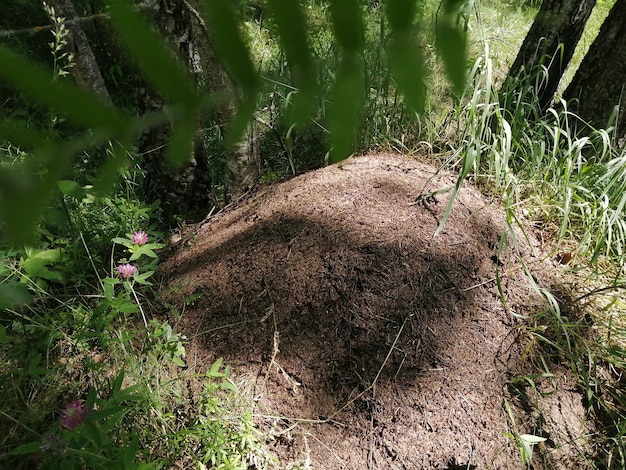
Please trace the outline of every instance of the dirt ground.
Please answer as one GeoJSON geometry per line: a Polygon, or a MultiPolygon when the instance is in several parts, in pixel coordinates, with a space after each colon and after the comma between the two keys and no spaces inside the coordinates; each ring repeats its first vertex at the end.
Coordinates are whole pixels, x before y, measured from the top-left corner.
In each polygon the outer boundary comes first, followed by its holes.
{"type": "Polygon", "coordinates": [[[526,341],[517,317],[545,307],[521,269],[520,256],[530,265],[557,270],[516,232],[517,251],[510,246],[499,249],[505,227],[503,211],[470,186],[462,186],[444,229],[434,237],[451,193],[436,192],[454,187],[454,179],[410,158],[390,155],[362,156],[264,188],[187,231],[165,264],[167,300],[184,311],[176,329],[191,338],[187,356],[191,367],[204,368],[220,356],[232,367],[235,381],[254,398],[257,423],[269,436],[271,448],[285,466],[296,461],[301,469],[497,469],[524,468],[513,435],[528,433],[549,438],[535,450],[534,468],[586,468],[581,450],[588,430],[582,402],[564,372],[532,389],[546,410],[541,411],[511,392],[510,381],[528,372],[523,356],[526,341]],[[496,280],[496,269],[507,305],[503,305],[496,280]]]}

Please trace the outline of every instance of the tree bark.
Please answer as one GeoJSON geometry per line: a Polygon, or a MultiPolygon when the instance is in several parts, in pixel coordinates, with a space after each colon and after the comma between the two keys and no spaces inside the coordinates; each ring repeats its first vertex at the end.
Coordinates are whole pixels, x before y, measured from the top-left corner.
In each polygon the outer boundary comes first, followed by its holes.
{"type": "MultiPolygon", "coordinates": [[[[142,3],[149,6],[155,23],[167,42],[183,61],[198,86],[217,98],[222,103],[211,112],[198,117],[198,128],[203,129],[217,126],[222,127],[232,115],[235,104],[232,84],[210,43],[210,32],[198,12],[196,0],[152,0],[151,4],[142,3]]],[[[152,200],[160,199],[164,220],[170,223],[181,216],[185,220],[197,220],[206,215],[217,202],[212,192],[210,156],[200,141],[196,142],[188,164],[182,171],[175,171],[166,164],[163,151],[154,151],[154,149],[163,149],[167,144],[170,129],[160,128],[151,131],[145,135],[139,148],[143,156],[143,165],[146,171],[145,188],[148,198],[152,200]]],[[[259,154],[254,124],[251,124],[246,133],[236,145],[227,150],[224,179],[224,197],[226,201],[236,197],[256,184],[260,169],[259,154]]],[[[146,90],[142,99],[144,112],[161,108],[165,103],[146,90]]]]}
{"type": "MultiPolygon", "coordinates": [[[[143,136],[139,144],[139,152],[143,155],[142,166],[145,170],[144,189],[147,198],[152,201],[160,200],[163,221],[171,225],[181,220],[190,221],[200,220],[216,204],[212,192],[212,184],[208,156],[200,139],[190,144],[191,149],[187,164],[182,168],[173,168],[166,162],[165,153],[171,134],[170,125],[152,129],[143,136]]],[[[219,64],[206,43],[202,20],[197,15],[193,6],[188,0],[152,0],[141,4],[146,9],[166,42],[183,62],[198,87],[219,90],[224,88],[226,81],[219,64]]],[[[162,109],[166,104],[159,96],[147,87],[139,91],[139,109],[145,113],[162,109]]],[[[209,126],[209,122],[217,120],[215,116],[198,115],[198,130],[209,126]]]]}
{"type": "MultiPolygon", "coordinates": [[[[621,125],[625,115],[625,107],[623,103],[626,80],[626,0],[617,0],[603,24],[597,36],[580,65],[572,81],[564,93],[564,98],[569,101],[575,100],[572,108],[581,118],[595,127],[604,128],[615,123],[609,120],[616,117],[616,125],[621,125]]],[[[622,139],[626,134],[626,128],[622,126],[617,128],[617,137],[622,139]]]]}
{"type": "MultiPolygon", "coordinates": [[[[72,75],[77,84],[83,88],[92,92],[104,102],[108,104],[112,103],[110,96],[96,60],[86,35],[79,22],[76,22],[65,25],[70,33],[68,46],[69,52],[73,53],[74,57],[74,66],[71,70],[72,75]]],[[[79,17],[71,0],[47,0],[54,9],[57,17],[62,17],[68,20],[73,20],[79,17]]],[[[56,18],[51,19],[56,23],[56,18]]]]}
{"type": "Polygon", "coordinates": [[[536,93],[539,105],[544,112],[551,104],[561,79],[572,57],[577,44],[597,0],[543,0],[539,11],[523,43],[503,85],[502,90],[506,93],[515,89],[521,76],[531,76],[541,71],[537,67],[544,66],[547,70],[547,80],[541,81],[536,93]]]}
{"type": "Polygon", "coordinates": [[[240,140],[231,148],[227,151],[225,170],[225,187],[226,191],[225,198],[227,202],[238,197],[251,189],[258,183],[260,174],[260,157],[258,141],[258,136],[259,128],[254,120],[249,126],[240,140]]]}

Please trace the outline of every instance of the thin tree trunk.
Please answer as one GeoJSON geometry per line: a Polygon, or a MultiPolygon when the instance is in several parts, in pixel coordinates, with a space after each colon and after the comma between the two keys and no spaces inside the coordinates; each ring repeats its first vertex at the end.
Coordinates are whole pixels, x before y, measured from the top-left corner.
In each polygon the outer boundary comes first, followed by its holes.
{"type": "MultiPolygon", "coordinates": [[[[74,56],[74,66],[71,70],[71,74],[78,85],[87,90],[91,91],[105,103],[111,104],[111,99],[98,65],[85,33],[82,28],[79,22],[74,22],[66,25],[70,34],[69,39],[68,49],[74,56]]],[[[71,0],[47,0],[54,9],[57,17],[62,17],[68,20],[73,20],[79,17],[71,0]]],[[[56,17],[51,20],[56,21],[56,17]]]]}
{"type": "Polygon", "coordinates": [[[544,111],[550,106],[562,77],[572,57],[577,44],[597,0],[543,0],[541,7],[526,37],[502,87],[503,92],[511,92],[518,84],[521,76],[532,76],[540,71],[539,67],[544,66],[547,70],[547,79],[541,82],[536,92],[539,106],[544,111]]]}
{"type": "Polygon", "coordinates": [[[571,108],[583,119],[595,127],[603,128],[614,124],[618,125],[617,135],[618,139],[626,136],[626,127],[621,123],[625,117],[624,94],[626,82],[626,0],[617,0],[603,24],[597,36],[580,65],[573,79],[563,95],[566,100],[578,100],[571,108]],[[616,118],[616,121],[610,122],[611,118],[616,118]]]}
{"type": "Polygon", "coordinates": [[[252,121],[241,139],[232,148],[228,149],[225,168],[226,201],[234,199],[251,189],[258,183],[260,172],[260,157],[258,141],[258,136],[259,128],[255,121],[252,121]]]}

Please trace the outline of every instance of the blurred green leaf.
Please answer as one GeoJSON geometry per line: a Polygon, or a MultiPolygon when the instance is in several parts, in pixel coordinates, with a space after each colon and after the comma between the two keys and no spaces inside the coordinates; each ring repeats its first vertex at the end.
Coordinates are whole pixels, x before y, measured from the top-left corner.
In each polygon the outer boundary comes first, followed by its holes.
{"type": "Polygon", "coordinates": [[[411,33],[397,33],[393,38],[388,47],[388,53],[389,67],[396,82],[405,99],[406,105],[413,111],[419,113],[423,113],[427,88],[425,82],[426,71],[422,55],[418,52],[418,48],[414,41],[411,33]]]}
{"type": "Polygon", "coordinates": [[[74,181],[68,180],[61,180],[57,181],[57,185],[62,194],[69,196],[80,202],[86,195],[84,188],[74,181]]]}
{"type": "Polygon", "coordinates": [[[250,52],[240,33],[240,24],[231,0],[203,0],[204,12],[207,17],[216,48],[230,76],[244,91],[248,97],[254,96],[258,91],[260,84],[259,77],[252,62],[250,52]]]}
{"type": "Polygon", "coordinates": [[[38,103],[51,108],[54,112],[64,116],[67,120],[80,127],[96,127],[114,133],[124,128],[129,119],[98,100],[95,96],[81,90],[67,81],[59,81],[53,80],[51,71],[44,70],[6,47],[0,44],[0,73],[0,77],[14,88],[25,94],[38,103]]]}
{"type": "Polygon", "coordinates": [[[406,104],[411,110],[419,113],[423,111],[426,93],[424,60],[415,41],[415,30],[414,19],[416,11],[416,0],[385,0],[385,10],[392,33],[392,38],[387,48],[388,56],[388,64],[399,89],[404,96],[406,104]]]}
{"type": "Polygon", "coordinates": [[[299,0],[268,0],[270,11],[276,23],[285,54],[289,63],[293,85],[299,90],[293,100],[293,117],[292,121],[298,123],[303,121],[311,111],[316,85],[316,76],[306,33],[308,28],[299,0]]]}
{"type": "Polygon", "coordinates": [[[333,91],[333,100],[329,112],[329,121],[331,133],[331,143],[330,162],[333,163],[346,158],[353,152],[356,140],[356,131],[364,95],[363,73],[360,61],[351,54],[346,53],[337,73],[333,91]]]}
{"type": "Polygon", "coordinates": [[[102,196],[106,195],[113,187],[119,176],[120,170],[128,165],[128,154],[123,144],[115,144],[107,153],[107,157],[100,169],[99,169],[96,183],[94,188],[97,195],[102,196]]]}
{"type": "Polygon", "coordinates": [[[365,93],[364,92],[365,83],[360,55],[364,46],[363,22],[360,4],[358,0],[333,0],[330,5],[331,16],[335,36],[343,49],[337,72],[332,94],[332,101],[329,111],[329,125],[331,133],[331,147],[329,163],[333,163],[348,157],[354,150],[359,117],[365,93]]]}
{"type": "Polygon", "coordinates": [[[256,110],[256,103],[257,95],[260,89],[260,81],[259,76],[252,61],[250,52],[240,32],[240,22],[230,0],[202,0],[203,10],[210,27],[215,47],[227,72],[240,90],[235,91],[241,92],[241,98],[237,104],[237,111],[228,128],[226,145],[232,145],[239,141],[244,134],[256,110]]]}
{"type": "Polygon", "coordinates": [[[168,145],[166,155],[169,162],[174,165],[182,165],[189,160],[192,154],[196,138],[197,127],[195,114],[190,114],[176,124],[171,135],[170,141],[168,145]]]}
{"type": "Polygon", "coordinates": [[[27,288],[23,285],[12,282],[9,282],[0,284],[0,310],[12,308],[19,305],[28,304],[32,298],[27,288]]]}
{"type": "Polygon", "coordinates": [[[404,32],[412,29],[416,11],[416,0],[385,0],[385,11],[391,28],[394,33],[404,32]]]}
{"type": "Polygon", "coordinates": [[[185,107],[187,112],[195,107],[198,101],[193,83],[188,75],[169,49],[164,44],[163,40],[140,14],[124,0],[106,0],[110,7],[111,19],[118,29],[119,34],[125,45],[133,55],[145,77],[165,98],[174,103],[185,107]]]}
{"type": "Polygon", "coordinates": [[[49,201],[58,189],[57,182],[62,179],[75,155],[82,151],[99,143],[104,136],[100,131],[94,131],[66,142],[48,142],[32,152],[27,165],[0,166],[0,219],[5,223],[7,238],[10,243],[17,245],[29,245],[33,243],[34,229],[49,201]]]}
{"type": "Polygon", "coordinates": [[[10,141],[13,145],[18,146],[23,149],[32,149],[44,143],[46,139],[43,131],[37,130],[26,124],[25,122],[2,119],[0,122],[0,136],[10,141]]]}
{"type": "Polygon", "coordinates": [[[39,181],[31,175],[27,175],[16,168],[0,168],[0,215],[5,224],[8,239],[10,243],[17,245],[32,244],[34,227],[41,215],[44,206],[50,197],[53,188],[51,178],[46,181],[39,181]]]}
{"type": "Polygon", "coordinates": [[[345,50],[357,53],[363,50],[365,44],[363,20],[361,9],[361,4],[359,0],[330,0],[330,9],[334,35],[341,46],[345,50]]]}
{"type": "Polygon", "coordinates": [[[444,63],[447,75],[453,86],[457,94],[460,95],[464,88],[467,68],[466,49],[466,44],[467,38],[464,30],[461,26],[460,17],[460,7],[465,4],[465,0],[444,0],[441,6],[443,10],[438,16],[435,24],[436,40],[436,48],[444,63]]]}

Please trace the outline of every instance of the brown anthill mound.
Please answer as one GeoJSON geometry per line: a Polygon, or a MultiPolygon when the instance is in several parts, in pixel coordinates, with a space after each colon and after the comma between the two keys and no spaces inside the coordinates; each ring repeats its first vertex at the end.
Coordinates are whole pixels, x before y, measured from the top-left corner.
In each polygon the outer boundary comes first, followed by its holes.
{"type": "MultiPolygon", "coordinates": [[[[192,295],[196,302],[188,303],[176,329],[192,339],[188,349],[189,366],[203,368],[221,356],[233,368],[234,380],[246,384],[255,402],[255,415],[281,462],[299,461],[302,468],[327,469],[522,468],[519,450],[507,433],[547,434],[550,430],[538,429],[531,408],[518,412],[514,430],[504,404],[518,402],[509,392],[509,380],[523,372],[519,328],[513,313],[527,313],[542,306],[519,266],[520,251],[528,263],[540,263],[529,246],[520,246],[525,237],[517,236],[518,250],[498,250],[505,225],[501,210],[468,185],[461,188],[445,228],[434,237],[448,201],[454,178],[409,158],[387,155],[357,157],[261,190],[188,232],[164,266],[168,286],[166,298],[179,306],[192,295]],[[497,267],[508,303],[503,307],[495,280],[497,267]]],[[[555,432],[542,447],[541,461],[553,468],[580,466],[576,454],[584,413],[578,396],[568,397],[568,414],[573,416],[575,432],[563,431],[563,440],[555,432]]]]}

